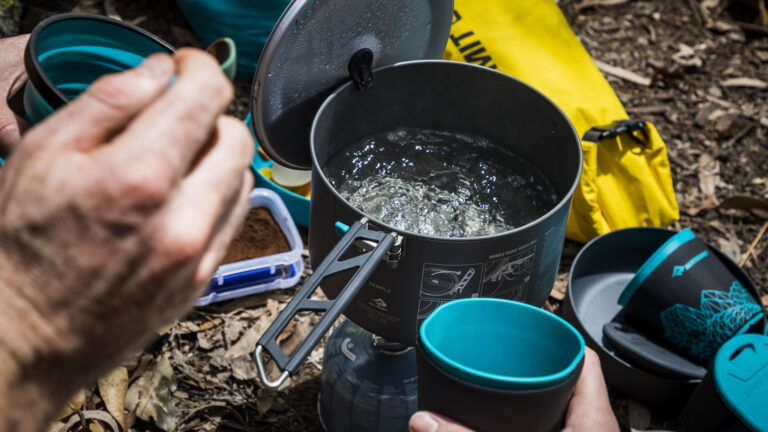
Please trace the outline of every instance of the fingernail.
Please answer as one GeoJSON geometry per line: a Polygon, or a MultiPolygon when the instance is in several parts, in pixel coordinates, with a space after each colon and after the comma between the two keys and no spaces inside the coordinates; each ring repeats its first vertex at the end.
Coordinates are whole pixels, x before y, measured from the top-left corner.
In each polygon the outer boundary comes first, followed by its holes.
{"type": "Polygon", "coordinates": [[[418,412],[413,415],[409,422],[409,426],[412,432],[437,432],[439,425],[434,417],[427,413],[422,412],[418,412]]]}
{"type": "Polygon", "coordinates": [[[153,55],[148,57],[141,63],[137,69],[153,77],[165,77],[169,74],[171,66],[171,62],[166,56],[158,55],[153,55]]]}

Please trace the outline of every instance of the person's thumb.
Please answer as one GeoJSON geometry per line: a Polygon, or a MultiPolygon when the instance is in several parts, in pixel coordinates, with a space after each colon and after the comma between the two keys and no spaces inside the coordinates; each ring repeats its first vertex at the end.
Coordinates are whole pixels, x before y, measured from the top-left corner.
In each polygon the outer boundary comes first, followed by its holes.
{"type": "Polygon", "coordinates": [[[412,416],[409,423],[409,427],[412,432],[472,432],[472,430],[444,417],[425,411],[419,411],[412,416]]]}

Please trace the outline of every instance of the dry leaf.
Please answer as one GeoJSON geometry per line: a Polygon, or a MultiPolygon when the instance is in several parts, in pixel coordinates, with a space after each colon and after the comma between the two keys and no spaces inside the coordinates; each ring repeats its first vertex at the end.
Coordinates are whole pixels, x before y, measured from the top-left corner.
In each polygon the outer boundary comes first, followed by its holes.
{"type": "Polygon", "coordinates": [[[280,345],[281,349],[288,355],[292,354],[310,332],[313,327],[310,316],[303,316],[293,321],[295,324],[293,331],[280,345]]]}
{"type": "Polygon", "coordinates": [[[695,216],[702,211],[711,209],[715,207],[713,198],[708,198],[703,202],[699,205],[687,208],[683,211],[690,216],[695,216]]]}
{"type": "Polygon", "coordinates": [[[261,336],[261,332],[257,331],[260,329],[255,325],[248,330],[247,330],[237,343],[231,346],[225,353],[225,357],[231,360],[244,356],[251,356],[255,350],[257,344],[261,336]]]}
{"type": "Polygon", "coordinates": [[[729,236],[729,238],[717,238],[718,247],[724,254],[730,258],[735,262],[739,262],[742,256],[741,249],[742,251],[741,243],[738,239],[733,236],[729,236]]]}
{"type": "Polygon", "coordinates": [[[562,301],[565,297],[567,288],[568,280],[568,273],[560,273],[558,275],[552,290],[551,289],[550,297],[554,298],[557,300],[562,301]]]}
{"type": "Polygon", "coordinates": [[[126,367],[119,367],[97,381],[99,392],[108,412],[114,417],[123,429],[125,429],[125,417],[124,413],[125,399],[128,386],[128,372],[126,367]]]}
{"type": "Polygon", "coordinates": [[[275,400],[276,392],[273,390],[264,388],[260,388],[257,393],[257,408],[260,416],[262,416],[271,409],[275,400]]]}
{"type": "MultiPolygon", "coordinates": [[[[112,432],[120,432],[119,426],[111,415],[105,411],[97,410],[87,410],[82,412],[79,414],[75,414],[71,416],[65,425],[61,426],[58,432],[66,432],[73,428],[76,425],[81,422],[81,417],[86,420],[97,421],[109,427],[112,432]]],[[[105,430],[102,427],[101,430],[105,430]]]]}
{"type": "Polygon", "coordinates": [[[90,432],[106,432],[99,422],[94,422],[96,421],[92,422],[88,425],[90,432]]]}
{"type": "Polygon", "coordinates": [[[80,389],[76,394],[71,397],[67,404],[64,408],[59,414],[57,418],[61,420],[68,417],[77,411],[82,410],[86,400],[86,397],[84,389],[80,389]]]}
{"type": "Polygon", "coordinates": [[[758,79],[753,78],[741,77],[723,80],[719,83],[725,87],[746,87],[750,88],[763,89],[768,88],[768,83],[758,79]]]}
{"type": "Polygon", "coordinates": [[[207,331],[203,332],[199,332],[196,334],[199,347],[204,350],[210,350],[219,344],[221,340],[220,333],[217,329],[207,331]]]}
{"type": "Polygon", "coordinates": [[[177,421],[180,417],[181,413],[172,400],[171,392],[175,385],[175,376],[167,355],[160,355],[140,378],[133,383],[128,390],[126,397],[125,406],[130,412],[135,412],[138,417],[145,421],[154,421],[155,425],[165,431],[170,432],[176,429],[177,421]]]}
{"type": "Polygon", "coordinates": [[[110,18],[122,21],[122,17],[118,14],[114,5],[114,0],[104,0],[104,5],[103,3],[105,14],[110,18]]]}
{"type": "Polygon", "coordinates": [[[696,51],[691,47],[687,45],[680,43],[678,52],[672,55],[672,60],[679,64],[683,66],[690,67],[701,67],[703,64],[703,60],[696,55],[696,51]]]}
{"type": "Polygon", "coordinates": [[[699,160],[699,171],[698,175],[700,188],[707,200],[712,200],[713,204],[717,202],[716,193],[716,187],[722,183],[719,173],[720,173],[720,163],[716,160],[706,153],[703,153],[699,160]]]}
{"type": "Polygon", "coordinates": [[[242,332],[245,330],[246,324],[245,322],[237,319],[230,319],[226,321],[224,328],[224,334],[226,339],[229,343],[233,343],[239,339],[242,332]]]}
{"type": "Polygon", "coordinates": [[[611,6],[623,4],[629,2],[629,0],[584,0],[576,6],[579,11],[586,8],[597,6],[611,6]]]}
{"type": "Polygon", "coordinates": [[[218,318],[214,318],[216,319],[209,320],[199,325],[199,331],[205,331],[217,327],[222,323],[222,319],[218,318]]]}
{"type": "Polygon", "coordinates": [[[235,359],[230,362],[233,377],[240,380],[253,380],[258,376],[258,372],[252,356],[246,355],[247,356],[242,356],[235,359]]]}

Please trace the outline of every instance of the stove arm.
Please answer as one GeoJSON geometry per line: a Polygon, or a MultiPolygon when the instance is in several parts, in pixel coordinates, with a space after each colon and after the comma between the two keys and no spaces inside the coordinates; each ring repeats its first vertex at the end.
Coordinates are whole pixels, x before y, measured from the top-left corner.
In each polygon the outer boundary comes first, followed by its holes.
{"type": "Polygon", "coordinates": [[[387,258],[396,242],[396,234],[366,229],[364,220],[353,224],[320,265],[261,337],[255,350],[254,357],[261,381],[267,387],[275,389],[281,386],[287,378],[295,373],[339,316],[346,308],[381,262],[387,258]],[[278,345],[277,338],[296,315],[303,311],[324,312],[322,317],[291,355],[286,355],[278,345]],[[312,300],[311,296],[326,277],[356,268],[357,270],[334,300],[312,300]],[[265,349],[283,372],[274,383],[267,378],[262,354],[265,349]],[[342,257],[348,250],[359,251],[358,243],[375,244],[373,249],[341,262],[342,257]]]}

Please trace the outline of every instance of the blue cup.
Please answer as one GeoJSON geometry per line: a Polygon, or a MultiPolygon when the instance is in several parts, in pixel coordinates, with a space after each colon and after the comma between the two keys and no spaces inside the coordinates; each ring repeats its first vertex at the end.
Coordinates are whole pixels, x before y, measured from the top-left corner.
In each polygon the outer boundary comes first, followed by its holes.
{"type": "Polygon", "coordinates": [[[477,430],[488,431],[501,430],[552,431],[559,430],[583,364],[585,347],[584,339],[572,326],[557,316],[527,304],[507,300],[484,298],[472,298],[448,302],[437,309],[421,324],[417,348],[419,371],[419,408],[439,413],[477,430]]]}
{"type": "Polygon", "coordinates": [[[650,337],[664,342],[672,349],[703,366],[707,367],[720,346],[735,335],[752,331],[762,331],[765,315],[759,302],[742,286],[737,277],[700,238],[696,237],[689,228],[673,236],[656,251],[640,268],[624,289],[618,301],[624,308],[624,319],[638,331],[650,337]]]}
{"type": "Polygon", "coordinates": [[[10,101],[14,110],[30,124],[34,125],[79,95],[101,76],[126,70],[137,66],[149,55],[159,52],[171,54],[175,51],[172,46],[154,35],[134,26],[98,15],[80,14],[60,14],[51,17],[39,23],[34,29],[25,50],[25,66],[29,79],[24,89],[17,93],[17,101],[10,101]]]}

